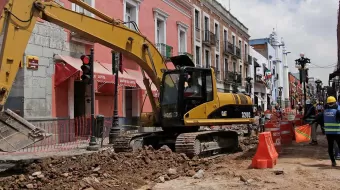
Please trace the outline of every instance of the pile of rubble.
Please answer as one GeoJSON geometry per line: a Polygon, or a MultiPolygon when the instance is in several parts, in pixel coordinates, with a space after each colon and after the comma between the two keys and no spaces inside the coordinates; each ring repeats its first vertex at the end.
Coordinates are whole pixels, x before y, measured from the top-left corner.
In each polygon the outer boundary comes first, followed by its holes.
{"type": "MultiPolygon", "coordinates": [[[[0,178],[0,190],[5,189],[83,189],[89,190],[98,189],[133,189],[145,185],[151,181],[158,182],[162,182],[183,176],[188,176],[198,178],[203,177],[204,170],[208,169],[212,165],[212,160],[204,159],[189,159],[186,155],[173,153],[167,146],[163,146],[160,150],[154,150],[151,146],[134,153],[115,153],[111,150],[107,150],[91,154],[71,157],[62,157],[48,158],[19,166],[10,170],[6,171],[10,176],[0,178]],[[11,174],[16,173],[16,175],[11,174]]],[[[3,177],[6,173],[2,173],[3,177]]]]}

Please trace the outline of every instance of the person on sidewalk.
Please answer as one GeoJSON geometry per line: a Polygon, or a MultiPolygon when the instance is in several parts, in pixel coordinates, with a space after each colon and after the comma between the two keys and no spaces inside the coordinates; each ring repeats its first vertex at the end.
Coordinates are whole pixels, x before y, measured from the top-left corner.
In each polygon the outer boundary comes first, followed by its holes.
{"type": "Polygon", "coordinates": [[[338,105],[336,104],[336,100],[334,96],[329,96],[327,99],[327,104],[325,107],[324,113],[322,113],[318,114],[316,118],[312,123],[316,122],[320,124],[323,120],[325,132],[327,140],[328,146],[328,150],[329,156],[332,162],[332,166],[336,166],[336,163],[334,153],[334,143],[336,142],[339,148],[340,142],[340,110],[338,109],[338,105]]]}
{"type": "Polygon", "coordinates": [[[312,142],[311,140],[310,145],[316,145],[318,144],[317,139],[317,133],[316,135],[317,127],[318,125],[315,123],[311,124],[312,122],[314,120],[315,120],[316,113],[316,109],[314,105],[313,104],[312,105],[310,100],[306,100],[306,109],[307,111],[304,116],[303,119],[305,122],[305,124],[310,124],[312,128],[311,134],[312,138],[312,142]]]}

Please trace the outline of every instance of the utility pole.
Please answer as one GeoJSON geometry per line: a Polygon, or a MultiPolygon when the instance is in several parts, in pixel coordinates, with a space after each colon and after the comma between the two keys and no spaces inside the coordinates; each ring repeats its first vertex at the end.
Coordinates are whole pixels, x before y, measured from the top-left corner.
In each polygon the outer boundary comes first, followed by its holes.
{"type": "Polygon", "coordinates": [[[295,67],[299,69],[300,73],[300,84],[301,82],[303,83],[304,97],[304,111],[305,115],[307,111],[306,108],[306,102],[307,98],[306,93],[306,80],[308,80],[307,77],[307,69],[306,64],[311,62],[309,58],[305,58],[303,53],[301,53],[300,56],[300,58],[295,60],[296,64],[296,66],[295,67]]]}
{"type": "Polygon", "coordinates": [[[118,109],[118,82],[119,78],[118,76],[119,72],[119,68],[121,64],[121,54],[118,54],[112,50],[111,52],[112,54],[112,72],[115,76],[114,91],[114,108],[112,120],[112,123],[109,134],[109,144],[113,144],[114,141],[117,136],[120,132],[119,122],[118,109]]]}
{"type": "Polygon", "coordinates": [[[95,119],[94,115],[95,105],[95,98],[94,81],[94,50],[95,49],[91,48],[90,53],[90,75],[91,95],[91,126],[92,132],[90,140],[89,145],[86,150],[95,151],[99,149],[99,146],[97,146],[96,138],[94,132],[95,134],[95,119]]]}

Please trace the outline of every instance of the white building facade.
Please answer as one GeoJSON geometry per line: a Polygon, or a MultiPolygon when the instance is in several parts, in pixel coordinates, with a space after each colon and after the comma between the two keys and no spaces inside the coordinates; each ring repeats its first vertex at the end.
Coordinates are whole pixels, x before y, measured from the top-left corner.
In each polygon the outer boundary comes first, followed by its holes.
{"type": "Polygon", "coordinates": [[[254,49],[251,46],[250,50],[250,54],[252,57],[253,63],[251,69],[251,77],[253,78],[252,83],[252,92],[251,97],[253,101],[254,105],[255,105],[259,108],[260,106],[264,111],[267,110],[270,106],[271,100],[269,95],[271,94],[271,89],[270,91],[271,83],[271,76],[269,64],[269,60],[254,49]]]}

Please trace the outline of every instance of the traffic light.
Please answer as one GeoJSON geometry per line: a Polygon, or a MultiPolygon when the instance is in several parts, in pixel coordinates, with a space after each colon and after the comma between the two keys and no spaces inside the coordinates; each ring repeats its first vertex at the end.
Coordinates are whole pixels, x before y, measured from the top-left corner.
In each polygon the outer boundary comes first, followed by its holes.
{"type": "Polygon", "coordinates": [[[119,53],[119,70],[122,74],[123,73],[122,62],[122,55],[123,54],[119,53]]]}
{"type": "Polygon", "coordinates": [[[83,64],[81,67],[82,73],[81,80],[86,84],[90,84],[92,75],[91,68],[91,63],[90,56],[84,55],[82,55],[80,59],[82,60],[82,64],[83,64]]]}

